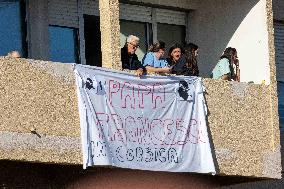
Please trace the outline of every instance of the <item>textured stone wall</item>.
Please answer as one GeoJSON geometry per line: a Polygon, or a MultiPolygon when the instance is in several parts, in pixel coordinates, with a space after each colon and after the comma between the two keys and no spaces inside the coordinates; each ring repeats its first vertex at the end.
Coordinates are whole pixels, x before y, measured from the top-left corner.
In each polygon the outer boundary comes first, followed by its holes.
{"type": "Polygon", "coordinates": [[[100,16],[100,20],[101,40],[102,62],[102,66],[104,67],[118,69],[116,70],[120,70],[122,69],[120,61],[120,36],[119,15],[119,4],[118,0],[100,0],[99,2],[100,16]]]}
{"type": "Polygon", "coordinates": [[[260,85],[222,81],[217,81],[205,78],[204,82],[206,89],[206,99],[209,113],[208,118],[208,125],[212,135],[213,147],[221,174],[232,175],[254,176],[259,177],[272,177],[281,178],[281,160],[280,147],[279,130],[277,112],[273,111],[271,103],[275,103],[276,98],[273,96],[274,101],[271,100],[271,87],[266,85],[260,85]]]}
{"type": "Polygon", "coordinates": [[[82,158],[80,150],[80,134],[79,115],[76,92],[75,80],[72,65],[59,63],[20,59],[11,59],[3,57],[0,60],[0,119],[0,159],[26,160],[31,161],[67,163],[80,163],[82,158]]]}

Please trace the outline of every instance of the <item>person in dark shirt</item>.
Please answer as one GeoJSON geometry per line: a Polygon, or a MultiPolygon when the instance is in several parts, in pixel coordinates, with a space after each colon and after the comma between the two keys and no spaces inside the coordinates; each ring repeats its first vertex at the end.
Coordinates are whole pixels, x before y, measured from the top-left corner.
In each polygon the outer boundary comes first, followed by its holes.
{"type": "Polygon", "coordinates": [[[124,46],[121,50],[121,57],[122,67],[123,69],[136,70],[136,75],[139,76],[143,75],[145,69],[142,65],[137,56],[135,53],[136,51],[139,47],[139,38],[133,35],[129,35],[126,40],[126,42],[124,46]]]}
{"type": "Polygon", "coordinates": [[[188,75],[195,76],[199,76],[198,61],[197,63],[198,49],[199,49],[198,45],[197,45],[193,43],[187,43],[184,48],[186,60],[186,66],[191,70],[191,74],[188,75]]]}
{"type": "Polygon", "coordinates": [[[177,43],[176,43],[169,48],[168,57],[166,60],[167,60],[169,67],[172,67],[172,71],[171,72],[172,74],[181,75],[180,70],[175,69],[177,68],[177,64],[182,64],[181,61],[183,54],[183,49],[181,45],[177,43]]]}
{"type": "Polygon", "coordinates": [[[188,45],[187,43],[183,49],[180,46],[180,45],[175,44],[174,46],[170,48],[169,52],[169,56],[168,60],[172,66],[172,73],[178,75],[193,76],[197,76],[199,75],[199,71],[197,63],[198,50],[198,46],[192,43],[189,43],[188,45]],[[179,55],[175,54],[174,52],[178,50],[176,49],[180,49],[179,52],[180,52],[179,55]]]}

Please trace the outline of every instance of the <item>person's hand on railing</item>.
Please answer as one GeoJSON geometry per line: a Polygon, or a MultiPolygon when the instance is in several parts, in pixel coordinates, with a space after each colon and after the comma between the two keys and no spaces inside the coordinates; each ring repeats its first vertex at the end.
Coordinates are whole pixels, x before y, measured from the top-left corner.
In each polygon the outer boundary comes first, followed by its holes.
{"type": "Polygon", "coordinates": [[[141,75],[142,77],[144,70],[143,72],[143,68],[140,68],[136,70],[136,75],[140,77],[141,75]]]}

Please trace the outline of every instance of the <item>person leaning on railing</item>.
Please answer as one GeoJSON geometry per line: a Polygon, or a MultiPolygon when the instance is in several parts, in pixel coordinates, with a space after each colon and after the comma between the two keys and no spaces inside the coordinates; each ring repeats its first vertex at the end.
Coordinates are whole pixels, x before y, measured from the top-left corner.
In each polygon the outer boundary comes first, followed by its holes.
{"type": "Polygon", "coordinates": [[[138,37],[133,35],[129,35],[126,39],[125,45],[124,46],[121,50],[121,56],[122,68],[125,69],[132,70],[136,70],[136,75],[141,76],[145,70],[141,63],[138,59],[137,55],[135,53],[136,51],[139,47],[139,39],[138,37]]]}
{"type": "Polygon", "coordinates": [[[163,58],[165,51],[165,44],[163,41],[159,41],[150,46],[150,47],[147,54],[144,55],[142,62],[145,67],[147,71],[148,72],[160,74],[167,74],[171,73],[171,67],[168,66],[168,62],[163,58]]]}
{"type": "Polygon", "coordinates": [[[231,81],[232,80],[236,81],[240,81],[240,75],[239,62],[236,49],[231,47],[227,47],[229,48],[226,48],[223,54],[217,64],[214,68],[212,72],[212,75],[213,79],[219,79],[231,81]]]}
{"type": "Polygon", "coordinates": [[[172,73],[177,75],[194,76],[199,76],[199,71],[197,61],[198,51],[198,47],[197,45],[192,43],[187,43],[184,48],[177,44],[171,47],[169,51],[169,58],[167,59],[171,66],[173,64],[172,73]],[[185,52],[182,54],[178,52],[182,52],[183,51],[185,52]]]}
{"type": "Polygon", "coordinates": [[[168,63],[169,67],[172,67],[172,72],[170,73],[178,75],[182,75],[181,70],[174,69],[180,67],[182,68],[181,64],[184,64],[180,61],[182,60],[183,52],[183,47],[178,43],[176,43],[170,47],[168,53],[168,57],[166,59],[168,63]]]}

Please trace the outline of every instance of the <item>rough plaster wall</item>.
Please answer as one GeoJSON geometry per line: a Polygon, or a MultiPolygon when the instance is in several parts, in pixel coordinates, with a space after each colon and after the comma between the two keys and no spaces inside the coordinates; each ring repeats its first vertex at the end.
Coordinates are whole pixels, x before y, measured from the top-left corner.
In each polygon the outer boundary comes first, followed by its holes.
{"type": "Polygon", "coordinates": [[[99,2],[100,16],[100,22],[101,38],[102,60],[102,66],[104,67],[113,68],[118,70],[122,70],[121,64],[121,60],[120,55],[121,57],[120,46],[120,36],[119,15],[119,5],[118,0],[100,0],[99,2]]]}
{"type": "MultiPolygon", "coordinates": [[[[0,146],[0,159],[47,162],[81,164],[80,132],[75,84],[71,65],[36,61],[31,60],[0,58],[0,73],[1,85],[0,90],[1,114],[0,135],[1,139],[0,146]],[[38,134],[32,134],[29,129],[35,127],[38,134]]],[[[205,85],[207,91],[206,98],[209,110],[209,125],[213,141],[213,145],[221,174],[279,178],[281,173],[279,138],[277,124],[273,125],[273,121],[277,116],[272,116],[270,109],[270,90],[269,86],[210,80],[206,78],[205,85]]]]}
{"type": "MultiPolygon", "coordinates": [[[[219,163],[221,174],[223,168],[225,173],[232,172],[234,175],[235,169],[239,169],[242,175],[245,175],[249,172],[257,175],[261,174],[264,176],[273,175],[277,178],[281,178],[281,161],[279,128],[277,91],[276,79],[275,56],[273,29],[272,0],[266,0],[264,5],[265,7],[265,18],[267,30],[267,38],[269,58],[267,61],[269,63],[270,81],[270,85],[250,85],[243,83],[237,83],[220,81],[220,84],[223,83],[221,88],[226,88],[231,90],[231,94],[225,94],[229,99],[226,101],[232,108],[227,112],[231,115],[224,119],[217,120],[213,118],[218,117],[218,105],[221,110],[223,102],[223,107],[227,105],[222,100],[216,101],[207,97],[207,101],[210,113],[210,107],[215,109],[213,115],[209,117],[209,125],[213,136],[216,155],[219,163]],[[228,133],[220,134],[221,129],[218,126],[226,124],[226,129],[231,131],[228,133]],[[234,152],[226,149],[226,146],[233,146],[234,152]],[[222,138],[225,140],[232,137],[232,140],[228,140],[222,143],[222,138]],[[215,121],[219,122],[216,126],[214,129],[215,121]],[[239,157],[236,159],[236,153],[239,153],[239,157]],[[232,98],[234,102],[229,102],[232,98]],[[255,165],[251,166],[254,161],[255,165]],[[233,160],[236,163],[232,164],[233,160]],[[232,162],[228,161],[230,158],[232,162]],[[246,167],[246,169],[239,168],[246,167]],[[261,143],[260,141],[266,141],[261,143]]],[[[216,91],[217,83],[214,84],[215,89],[210,92],[210,84],[207,88],[208,96],[216,91]]],[[[263,184],[259,181],[259,185],[255,184],[255,189],[263,184]]],[[[205,82],[212,82],[212,80],[206,80],[205,82]]],[[[217,91],[220,92],[224,95],[222,91],[217,91]]],[[[223,115],[219,114],[220,118],[223,115]]]]}
{"type": "Polygon", "coordinates": [[[189,34],[190,41],[197,43],[200,47],[199,60],[201,75],[208,77],[212,71],[224,49],[228,46],[233,46],[237,48],[240,61],[241,76],[241,80],[246,82],[253,81],[256,83],[261,83],[264,79],[268,85],[270,78],[269,72],[268,57],[268,39],[266,20],[266,9],[265,0],[253,0],[247,1],[233,0],[229,1],[221,0],[216,0],[212,1],[200,1],[199,6],[196,10],[192,11],[189,20],[190,25],[189,34]]]}
{"type": "Polygon", "coordinates": [[[279,20],[284,20],[284,1],[282,0],[273,0],[273,13],[274,19],[279,20]]]}
{"type": "Polygon", "coordinates": [[[206,99],[209,111],[208,121],[213,140],[213,143],[221,174],[226,174],[250,176],[266,176],[281,177],[281,164],[279,135],[274,135],[279,132],[277,125],[273,123],[275,116],[271,115],[270,94],[271,96],[270,87],[265,85],[257,85],[233,82],[220,81],[216,81],[209,79],[205,79],[206,93],[206,99]]]}
{"type": "Polygon", "coordinates": [[[82,158],[80,154],[79,135],[80,137],[79,116],[75,83],[72,65],[36,61],[34,60],[2,58],[0,60],[0,100],[1,104],[0,109],[0,139],[0,159],[8,159],[51,162],[80,163],[82,158]]]}
{"type": "MultiPolygon", "coordinates": [[[[276,140],[280,140],[279,124],[278,107],[278,96],[277,92],[276,67],[275,56],[276,56],[274,39],[274,35],[273,12],[273,5],[272,0],[266,0],[267,25],[268,31],[268,36],[269,56],[270,77],[270,83],[269,87],[270,91],[270,107],[272,119],[271,123],[275,129],[273,134],[274,134],[276,140]]],[[[281,154],[284,154],[283,153],[283,149],[281,149],[281,154]]],[[[283,142],[280,141],[281,145],[283,145],[283,142]]],[[[282,148],[281,146],[279,147],[282,148]]],[[[283,165],[282,168],[283,170],[283,165]]]]}

